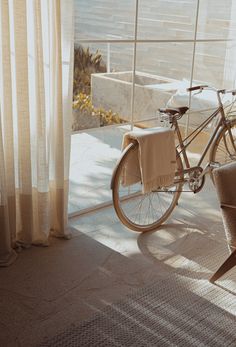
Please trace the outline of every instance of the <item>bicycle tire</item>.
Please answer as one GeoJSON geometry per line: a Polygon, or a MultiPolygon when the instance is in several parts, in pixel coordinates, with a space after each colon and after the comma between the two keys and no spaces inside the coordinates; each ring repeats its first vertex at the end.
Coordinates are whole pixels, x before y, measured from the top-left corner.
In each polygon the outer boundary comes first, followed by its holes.
{"type": "Polygon", "coordinates": [[[118,163],[113,175],[112,186],[112,190],[113,204],[118,217],[123,224],[132,230],[140,232],[145,232],[157,229],[169,216],[175,207],[177,203],[182,190],[183,182],[183,168],[181,158],[177,156],[177,171],[178,173],[175,178],[181,181],[169,187],[160,187],[159,189],[147,194],[142,194],[142,186],[140,182],[128,187],[124,187],[122,184],[122,174],[123,168],[130,159],[134,152],[138,150],[138,144],[132,143],[124,152],[118,163]],[[152,206],[152,211],[149,210],[152,206]]]}
{"type": "MultiPolygon", "coordinates": [[[[215,162],[220,164],[220,166],[221,166],[236,160],[236,152],[232,144],[229,134],[228,130],[225,126],[217,136],[216,140],[212,146],[209,157],[210,162],[215,162]]],[[[236,145],[236,119],[230,121],[230,127],[234,142],[235,147],[236,145]]],[[[211,178],[213,179],[213,177],[211,174],[211,178]]]]}

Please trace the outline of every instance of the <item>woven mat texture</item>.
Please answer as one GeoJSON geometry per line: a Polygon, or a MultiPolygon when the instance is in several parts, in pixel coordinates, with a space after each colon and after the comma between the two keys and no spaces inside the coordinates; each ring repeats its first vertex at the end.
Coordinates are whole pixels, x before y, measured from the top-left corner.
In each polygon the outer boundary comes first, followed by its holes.
{"type": "Polygon", "coordinates": [[[177,274],[172,274],[167,278],[161,275],[158,281],[132,293],[119,302],[107,307],[82,324],[73,324],[56,336],[49,340],[45,340],[39,347],[77,347],[92,346],[131,346],[135,347],[144,346],[148,347],[155,346],[212,346],[216,347],[229,346],[236,346],[236,315],[235,293],[230,292],[211,284],[205,280],[187,279],[177,274]]]}

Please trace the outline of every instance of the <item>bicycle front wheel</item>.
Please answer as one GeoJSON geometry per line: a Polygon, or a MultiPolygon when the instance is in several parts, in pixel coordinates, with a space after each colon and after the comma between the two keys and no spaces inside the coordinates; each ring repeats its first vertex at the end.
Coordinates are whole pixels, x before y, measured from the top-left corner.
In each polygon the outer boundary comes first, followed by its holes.
{"type": "Polygon", "coordinates": [[[229,131],[226,127],[222,129],[222,130],[218,136],[216,141],[214,144],[210,153],[210,162],[214,162],[218,163],[222,165],[229,163],[236,160],[236,150],[235,152],[236,144],[236,119],[230,122],[230,128],[232,136],[232,140],[229,131]]]}
{"type": "Polygon", "coordinates": [[[141,177],[137,177],[137,168],[133,167],[132,172],[128,173],[129,177],[125,176],[128,181],[132,180],[132,176],[135,175],[137,183],[127,186],[123,186],[123,170],[130,161],[133,156],[138,150],[138,144],[131,144],[129,148],[124,153],[118,165],[115,170],[112,187],[113,199],[113,203],[118,217],[123,224],[132,230],[142,232],[154,230],[164,222],[170,215],[177,203],[182,190],[183,172],[182,162],[180,158],[177,158],[177,173],[175,179],[175,183],[168,187],[160,187],[149,193],[143,194],[142,191],[141,177]]]}

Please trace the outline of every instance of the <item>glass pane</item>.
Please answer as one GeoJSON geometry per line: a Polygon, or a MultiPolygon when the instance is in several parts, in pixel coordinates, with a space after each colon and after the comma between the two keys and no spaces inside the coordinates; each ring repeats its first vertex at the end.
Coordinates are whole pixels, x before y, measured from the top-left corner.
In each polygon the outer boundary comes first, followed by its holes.
{"type": "Polygon", "coordinates": [[[69,207],[69,212],[71,213],[89,208],[93,208],[95,205],[111,201],[111,193],[110,184],[112,172],[119,157],[121,152],[121,146],[123,134],[131,128],[125,122],[130,119],[131,93],[132,84],[131,79],[133,44],[87,44],[82,46],[76,46],[75,53],[74,96],[73,124],[72,127],[74,132],[72,136],[71,145],[70,178],[69,207]]]}
{"type": "Polygon", "coordinates": [[[95,128],[108,125],[121,124],[130,119],[131,96],[132,82],[132,73],[131,75],[132,66],[133,44],[83,44],[75,47],[74,88],[73,119],[72,130],[77,131],[91,128],[95,128]]]}
{"type": "Polygon", "coordinates": [[[165,1],[161,0],[152,1],[148,0],[140,0],[139,6],[138,27],[138,39],[175,39],[194,39],[195,21],[197,4],[197,0],[180,1],[180,0],[165,1]]]}
{"type": "MultiPolygon", "coordinates": [[[[186,91],[186,89],[190,84],[192,60],[193,48],[193,43],[169,43],[149,44],[137,44],[136,75],[135,98],[134,118],[136,121],[157,117],[158,109],[167,105],[170,107],[187,106],[189,101],[188,96],[183,100],[180,101],[176,95],[178,91],[186,91]]],[[[149,122],[149,126],[153,123],[149,122]]]]}
{"type": "Polygon", "coordinates": [[[196,51],[194,71],[194,80],[198,80],[204,83],[215,87],[221,89],[225,88],[227,89],[234,88],[236,73],[235,61],[236,57],[236,42],[222,42],[218,43],[214,42],[210,42],[206,43],[196,43],[196,51]]]}
{"type": "MultiPolygon", "coordinates": [[[[220,43],[212,42],[206,43],[197,43],[193,79],[193,84],[204,84],[219,89],[235,89],[236,69],[235,65],[236,53],[236,44],[232,42],[222,42],[220,43]]],[[[198,125],[204,120],[219,106],[217,96],[215,92],[210,90],[205,90],[201,93],[193,92],[191,98],[191,110],[190,114],[191,124],[198,125]]],[[[232,94],[225,94],[222,98],[223,104],[228,105],[232,102],[232,94]]],[[[212,130],[214,122],[208,125],[210,126],[206,130],[212,130]]]]}
{"type": "Polygon", "coordinates": [[[72,213],[94,207],[102,203],[110,202],[112,198],[110,184],[113,171],[117,161],[121,154],[121,146],[123,134],[131,129],[129,125],[119,125],[115,127],[106,127],[91,129],[72,135],[71,140],[70,178],[69,197],[69,213],[72,213]]]}
{"type": "Polygon", "coordinates": [[[131,117],[131,103],[132,79],[133,49],[133,44],[126,44],[107,44],[106,48],[110,53],[108,58],[109,62],[107,64],[109,67],[106,74],[100,75],[93,75],[91,80],[92,86],[92,100],[94,105],[99,108],[101,107],[107,110],[110,110],[117,115],[121,122],[129,121],[131,117]]]}
{"type": "Polygon", "coordinates": [[[75,43],[79,43],[80,39],[119,39],[133,39],[134,33],[135,6],[136,2],[135,0],[124,1],[126,0],[119,1],[113,0],[74,0],[75,16],[75,43]]]}
{"type": "Polygon", "coordinates": [[[205,0],[200,2],[199,15],[198,32],[197,39],[228,39],[230,38],[235,39],[236,33],[236,0],[205,0]]]}

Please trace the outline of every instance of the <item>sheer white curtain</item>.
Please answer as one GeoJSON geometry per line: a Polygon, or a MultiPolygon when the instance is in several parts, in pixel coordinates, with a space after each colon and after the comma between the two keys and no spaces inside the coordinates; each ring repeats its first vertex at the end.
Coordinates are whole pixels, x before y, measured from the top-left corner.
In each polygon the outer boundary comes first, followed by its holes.
{"type": "Polygon", "coordinates": [[[50,232],[59,237],[67,237],[67,210],[69,163],[70,147],[73,64],[73,0],[0,0],[0,7],[0,266],[5,266],[14,261],[16,254],[13,248],[18,245],[27,246],[31,244],[47,245],[50,232]]]}

